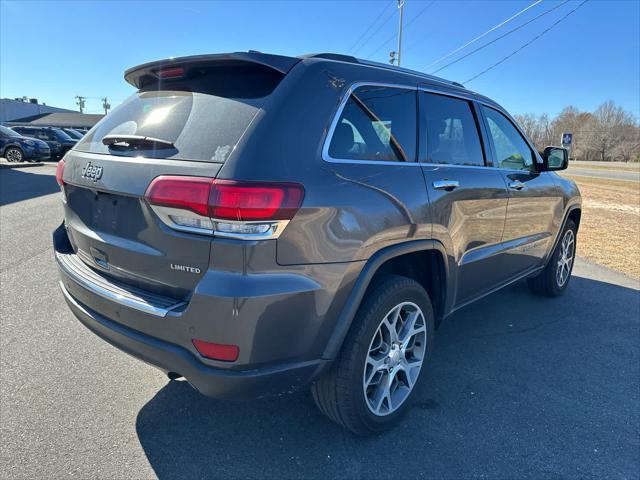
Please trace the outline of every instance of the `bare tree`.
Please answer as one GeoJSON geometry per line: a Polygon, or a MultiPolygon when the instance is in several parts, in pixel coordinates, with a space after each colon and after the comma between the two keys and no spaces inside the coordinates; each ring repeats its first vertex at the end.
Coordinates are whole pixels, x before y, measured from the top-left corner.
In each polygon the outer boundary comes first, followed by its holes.
{"type": "Polygon", "coordinates": [[[598,107],[593,113],[579,111],[575,106],[568,106],[552,119],[546,114],[537,116],[533,114],[516,115],[515,118],[533,142],[538,150],[542,150],[545,146],[559,144],[561,133],[566,132],[573,132],[573,142],[571,153],[572,159],[610,161],[614,160],[631,161],[640,161],[640,127],[634,115],[617,105],[612,101],[607,101],[598,107]]]}

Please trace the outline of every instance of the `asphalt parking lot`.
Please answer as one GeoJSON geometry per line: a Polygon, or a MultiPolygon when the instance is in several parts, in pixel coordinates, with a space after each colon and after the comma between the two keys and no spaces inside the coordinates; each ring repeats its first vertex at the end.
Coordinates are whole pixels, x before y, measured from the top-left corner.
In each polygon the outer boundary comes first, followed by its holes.
{"type": "Polygon", "coordinates": [[[317,411],[307,392],[246,403],[226,403],[203,398],[184,382],[170,382],[158,371],[114,349],[82,327],[69,312],[58,289],[49,233],[61,222],[61,206],[52,164],[38,167],[0,169],[0,478],[9,478],[321,478],[638,478],[640,470],[640,298],[638,281],[579,260],[566,296],[551,300],[533,296],[522,282],[455,313],[438,331],[436,351],[414,405],[401,428],[381,437],[360,440],[330,423],[317,411]]]}

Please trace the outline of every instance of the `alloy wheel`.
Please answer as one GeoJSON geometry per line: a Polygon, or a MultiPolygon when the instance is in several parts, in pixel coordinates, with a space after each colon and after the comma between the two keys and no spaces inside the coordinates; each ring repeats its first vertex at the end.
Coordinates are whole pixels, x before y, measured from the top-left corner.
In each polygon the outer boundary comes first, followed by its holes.
{"type": "Polygon", "coordinates": [[[378,327],[369,346],[363,377],[363,386],[366,402],[369,409],[375,416],[385,416],[397,411],[410,394],[419,376],[425,355],[427,343],[427,335],[425,319],[422,310],[413,302],[403,302],[392,308],[385,316],[378,327]]]}
{"type": "Polygon", "coordinates": [[[573,230],[569,229],[565,233],[562,240],[561,247],[560,258],[558,259],[556,273],[556,280],[559,287],[563,287],[567,281],[570,275],[572,265],[574,260],[575,244],[575,238],[573,230]]]}
{"type": "Polygon", "coordinates": [[[22,160],[22,154],[20,150],[14,148],[10,148],[6,153],[6,157],[7,161],[12,162],[21,162],[22,160]]]}

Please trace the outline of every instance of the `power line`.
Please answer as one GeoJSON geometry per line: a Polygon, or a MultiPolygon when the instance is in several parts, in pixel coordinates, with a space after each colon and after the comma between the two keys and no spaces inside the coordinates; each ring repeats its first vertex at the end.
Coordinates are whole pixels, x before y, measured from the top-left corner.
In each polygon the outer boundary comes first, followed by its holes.
{"type": "MultiPolygon", "coordinates": [[[[374,21],[370,23],[366,30],[362,33],[358,39],[347,51],[347,53],[351,52],[361,41],[365,36],[378,21],[383,15],[391,4],[393,4],[393,0],[391,0],[389,3],[385,4],[382,10],[379,14],[374,20],[374,21]]],[[[358,48],[359,50],[362,46],[358,48]]]]}
{"type": "Polygon", "coordinates": [[[430,73],[435,74],[448,67],[489,46],[494,43],[529,24],[538,19],[554,11],[568,2],[570,0],[564,0],[564,1],[553,7],[543,12],[535,17],[505,33],[486,43],[459,58],[448,63],[436,70],[430,73]]]}
{"type": "Polygon", "coordinates": [[[464,82],[462,84],[466,84],[472,81],[496,67],[522,50],[533,43],[560,23],[580,8],[590,0],[583,0],[577,7],[571,10],[566,14],[536,36],[508,55],[492,65],[464,82]]]}
{"type": "Polygon", "coordinates": [[[463,45],[455,49],[442,57],[434,61],[424,68],[427,69],[447,58],[451,56],[474,43],[488,34],[504,25],[516,18],[531,8],[542,2],[542,0],[536,0],[536,1],[507,19],[496,25],[470,41],[463,45]]]}
{"type": "MultiPolygon", "coordinates": [[[[436,2],[434,0],[429,3],[418,13],[407,22],[404,27],[406,29],[416,20],[429,8],[436,2]]],[[[391,36],[370,54],[369,54],[367,58],[371,58],[375,55],[385,46],[390,42],[396,38],[396,34],[395,33],[391,36]]],[[[406,52],[406,47],[405,50],[406,52]]]]}
{"type": "Polygon", "coordinates": [[[365,46],[371,39],[375,37],[375,36],[390,20],[394,18],[394,15],[389,15],[385,21],[381,24],[379,26],[374,32],[370,34],[366,40],[354,51],[354,54],[365,46]]]}

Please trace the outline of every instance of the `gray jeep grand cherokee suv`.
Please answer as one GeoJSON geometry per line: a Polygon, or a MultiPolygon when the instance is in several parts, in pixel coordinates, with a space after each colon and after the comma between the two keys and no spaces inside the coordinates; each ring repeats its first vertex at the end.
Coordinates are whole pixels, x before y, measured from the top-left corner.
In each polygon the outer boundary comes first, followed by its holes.
{"type": "Polygon", "coordinates": [[[498,104],[453,82],[411,71],[334,54],[317,54],[295,58],[251,52],[174,58],[128,69],[124,77],[138,91],[100,122],[61,160],[56,175],[63,192],[65,220],[54,233],[55,254],[67,303],[79,320],[104,340],[176,378],[183,376],[204,395],[230,399],[282,393],[310,384],[317,406],[331,419],[362,435],[387,429],[400,418],[429,362],[437,324],[458,308],[524,277],[535,292],[557,297],[568,287],[582,206],[576,185],[552,172],[567,167],[567,151],[549,146],[541,156],[509,115],[498,104]]]}

